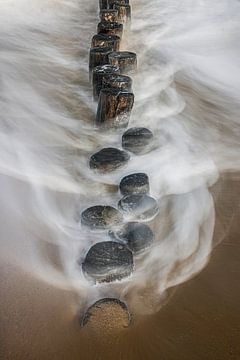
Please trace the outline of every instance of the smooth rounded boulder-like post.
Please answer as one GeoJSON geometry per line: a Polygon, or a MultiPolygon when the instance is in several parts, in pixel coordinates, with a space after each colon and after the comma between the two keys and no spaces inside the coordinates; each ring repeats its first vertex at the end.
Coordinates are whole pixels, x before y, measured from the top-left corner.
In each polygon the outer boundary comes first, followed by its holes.
{"type": "Polygon", "coordinates": [[[109,63],[112,65],[118,66],[120,69],[121,73],[131,73],[136,71],[137,67],[137,57],[136,53],[131,52],[127,51],[119,51],[117,52],[113,52],[109,54],[109,63]]]}
{"type": "Polygon", "coordinates": [[[106,64],[106,65],[99,66],[93,69],[92,75],[93,93],[94,100],[97,100],[99,96],[100,92],[103,87],[103,81],[107,78],[112,75],[116,75],[120,74],[120,71],[118,67],[106,64]]]}
{"type": "Polygon", "coordinates": [[[125,243],[131,251],[135,254],[135,253],[139,253],[145,250],[151,246],[153,242],[154,238],[153,232],[152,231],[150,227],[145,224],[138,222],[129,222],[121,227],[121,228],[115,231],[110,230],[109,233],[110,237],[115,240],[118,241],[125,243]]]}
{"type": "Polygon", "coordinates": [[[92,39],[91,46],[92,48],[97,47],[109,47],[113,50],[111,51],[118,51],[119,49],[121,40],[119,36],[115,35],[97,34],[95,35],[94,35],[92,39]]]}
{"type": "Polygon", "coordinates": [[[82,225],[86,226],[93,230],[103,230],[108,229],[117,225],[121,224],[123,220],[122,214],[116,209],[110,206],[96,205],[98,206],[93,206],[89,208],[88,208],[81,213],[81,221],[82,225]]]}
{"type": "Polygon", "coordinates": [[[111,172],[116,170],[125,165],[126,165],[130,158],[129,154],[127,152],[114,148],[108,147],[110,148],[104,148],[93,155],[91,156],[89,164],[90,168],[101,173],[111,172]]]}
{"type": "Polygon", "coordinates": [[[104,298],[99,300],[89,307],[80,321],[81,326],[91,331],[92,330],[96,335],[100,336],[109,332],[120,331],[125,329],[130,326],[131,320],[131,316],[128,309],[126,304],[118,299],[114,298],[104,298]]]}
{"type": "Polygon", "coordinates": [[[107,64],[109,63],[108,59],[108,55],[111,53],[112,49],[109,47],[98,47],[90,49],[89,58],[89,70],[92,71],[92,69],[98,66],[107,64]]]}
{"type": "Polygon", "coordinates": [[[123,24],[116,22],[112,22],[102,21],[104,22],[100,22],[97,27],[97,32],[102,34],[111,35],[116,35],[122,38],[123,30],[123,24]]]}
{"type": "Polygon", "coordinates": [[[123,178],[122,179],[119,186],[120,191],[123,196],[134,194],[148,194],[149,192],[149,180],[148,176],[144,173],[134,173],[129,175],[128,175],[123,178]]]}
{"type": "Polygon", "coordinates": [[[149,129],[141,127],[137,127],[139,128],[131,128],[129,129],[123,134],[122,139],[122,147],[127,150],[137,155],[139,154],[143,154],[149,152],[153,147],[153,134],[149,129]]]}
{"type": "Polygon", "coordinates": [[[96,126],[107,129],[114,128],[127,128],[129,120],[134,101],[134,97],[133,93],[122,91],[118,89],[111,88],[107,89],[103,88],[100,93],[97,112],[96,119],[96,126]]]}
{"type": "Polygon", "coordinates": [[[118,206],[119,210],[126,216],[126,218],[130,220],[149,221],[151,220],[158,214],[159,210],[157,202],[155,199],[147,195],[141,194],[133,194],[135,195],[130,195],[126,196],[119,201],[118,206]]]}
{"type": "Polygon", "coordinates": [[[117,242],[111,241],[106,241],[104,242],[99,242],[92,246],[88,252],[82,265],[82,269],[85,276],[95,282],[101,283],[104,282],[110,282],[122,279],[131,275],[133,271],[133,256],[131,251],[123,244],[117,242]]]}

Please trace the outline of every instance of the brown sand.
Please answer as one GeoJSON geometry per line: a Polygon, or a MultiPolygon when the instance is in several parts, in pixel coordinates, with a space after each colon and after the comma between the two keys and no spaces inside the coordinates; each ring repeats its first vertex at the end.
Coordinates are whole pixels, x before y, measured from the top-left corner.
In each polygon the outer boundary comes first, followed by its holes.
{"type": "Polygon", "coordinates": [[[92,305],[87,310],[84,315],[82,319],[81,324],[85,331],[88,331],[97,336],[101,338],[104,330],[104,336],[109,336],[114,331],[115,333],[123,330],[127,328],[130,324],[130,315],[128,311],[127,306],[122,302],[116,299],[105,298],[98,301],[92,305]]]}
{"type": "Polygon", "coordinates": [[[239,283],[240,267],[240,242],[239,211],[232,217],[231,209],[238,199],[240,186],[238,181],[229,181],[215,187],[215,191],[218,195],[217,208],[218,219],[214,239],[218,241],[223,232],[227,230],[231,222],[231,229],[221,244],[214,249],[210,263],[199,275],[176,289],[167,303],[159,313],[147,317],[135,318],[132,326],[120,333],[106,333],[102,325],[102,338],[95,339],[90,333],[81,329],[76,314],[76,309],[71,308],[71,304],[75,303],[73,294],[55,289],[34,279],[15,268],[2,263],[0,288],[1,298],[1,316],[0,337],[1,343],[0,358],[4,360],[44,360],[115,359],[132,360],[136,359],[157,360],[240,360],[240,287],[239,283]]]}

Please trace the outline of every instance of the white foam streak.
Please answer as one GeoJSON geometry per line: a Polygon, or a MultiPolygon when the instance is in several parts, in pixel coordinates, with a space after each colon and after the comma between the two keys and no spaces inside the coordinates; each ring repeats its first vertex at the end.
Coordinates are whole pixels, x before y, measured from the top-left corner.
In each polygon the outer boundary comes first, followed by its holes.
{"type": "MultiPolygon", "coordinates": [[[[232,0],[207,1],[169,0],[132,1],[132,29],[125,35],[121,48],[138,52],[139,71],[134,77],[135,103],[130,126],[147,126],[155,133],[155,149],[146,155],[132,157],[127,167],[109,175],[99,176],[89,170],[88,161],[90,154],[106,146],[120,146],[122,133],[99,133],[92,126],[96,110],[88,80],[88,53],[91,37],[96,30],[98,1],[50,0],[1,0],[0,5],[0,166],[3,210],[1,243],[2,257],[54,286],[75,291],[82,296],[97,298],[99,294],[132,295],[133,306],[137,307],[137,296],[149,282],[156,291],[156,297],[160,298],[168,288],[180,284],[193,276],[205,266],[211,253],[214,222],[214,206],[208,187],[214,184],[221,172],[236,172],[240,170],[239,145],[240,82],[239,59],[239,2],[232,0]],[[100,203],[115,205],[120,197],[118,193],[109,194],[107,185],[117,185],[122,176],[136,171],[147,172],[150,178],[151,192],[159,201],[160,215],[153,225],[156,237],[154,247],[136,261],[135,271],[132,277],[114,286],[91,287],[81,273],[77,259],[83,259],[91,244],[107,238],[107,234],[92,234],[83,229],[76,220],[82,210],[88,206],[100,203]]],[[[138,307],[139,311],[155,311],[157,307],[149,305],[138,307]]]]}

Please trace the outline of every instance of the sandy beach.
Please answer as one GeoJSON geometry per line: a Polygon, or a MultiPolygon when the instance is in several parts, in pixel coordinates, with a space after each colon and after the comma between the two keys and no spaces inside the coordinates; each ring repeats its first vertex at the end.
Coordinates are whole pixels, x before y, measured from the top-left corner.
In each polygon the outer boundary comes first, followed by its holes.
{"type": "Polygon", "coordinates": [[[235,199],[239,189],[239,183],[237,179],[224,181],[216,206],[216,210],[219,215],[215,235],[215,240],[226,231],[226,235],[221,243],[213,251],[210,262],[202,272],[192,279],[173,290],[167,302],[159,312],[150,316],[135,317],[131,327],[119,333],[110,335],[106,330],[102,329],[100,336],[94,336],[80,328],[76,312],[74,295],[68,292],[60,291],[34,279],[18,269],[3,263],[1,265],[1,359],[8,360],[50,360],[85,359],[89,360],[98,359],[121,359],[132,360],[136,359],[193,360],[238,360],[240,356],[240,347],[239,343],[240,329],[239,300],[240,296],[239,279],[240,247],[239,209],[235,199]]]}

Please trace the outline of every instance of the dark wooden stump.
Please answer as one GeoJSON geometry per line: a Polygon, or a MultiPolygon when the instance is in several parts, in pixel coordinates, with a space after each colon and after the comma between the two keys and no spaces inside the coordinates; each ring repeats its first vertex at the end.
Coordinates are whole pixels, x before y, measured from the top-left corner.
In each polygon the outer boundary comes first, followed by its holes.
{"type": "Polygon", "coordinates": [[[119,186],[121,194],[124,196],[134,194],[145,194],[149,193],[149,181],[148,176],[144,173],[135,173],[122,178],[122,179],[119,186]]]}
{"type": "MultiPolygon", "coordinates": [[[[115,88],[120,90],[123,91],[131,92],[132,90],[132,80],[129,76],[116,74],[114,74],[107,77],[103,80],[103,88],[115,88]]],[[[119,71],[120,73],[120,70],[119,71]]]]}
{"type": "Polygon", "coordinates": [[[122,23],[127,23],[131,21],[131,6],[127,4],[125,4],[113,3],[113,9],[115,9],[118,13],[118,21],[122,23]]]}
{"type": "Polygon", "coordinates": [[[151,131],[149,129],[145,128],[130,128],[123,134],[122,139],[122,147],[127,150],[135,154],[143,154],[148,152],[152,149],[153,145],[153,135],[151,131]]]}
{"type": "Polygon", "coordinates": [[[110,230],[109,233],[110,237],[115,240],[118,241],[124,242],[129,248],[133,253],[137,253],[141,252],[151,246],[153,242],[154,236],[152,231],[149,226],[146,225],[138,222],[129,222],[121,227],[121,228],[115,231],[110,230]]]}
{"type": "Polygon", "coordinates": [[[108,56],[112,51],[111,47],[96,47],[91,49],[90,48],[89,59],[89,70],[92,71],[92,69],[98,66],[107,64],[109,63],[108,58],[108,56]]]}
{"type": "Polygon", "coordinates": [[[106,89],[103,88],[100,93],[98,106],[96,118],[96,125],[103,128],[107,129],[112,128],[123,128],[127,127],[129,122],[130,116],[134,101],[134,97],[133,93],[127,92],[123,92],[117,89],[112,88],[106,89]]]}
{"type": "Polygon", "coordinates": [[[107,5],[109,9],[113,9],[114,5],[114,4],[129,5],[129,0],[105,0],[107,1],[107,5]]]}
{"type": "Polygon", "coordinates": [[[118,299],[114,298],[105,298],[99,300],[92,305],[88,308],[80,322],[81,326],[87,329],[91,330],[98,335],[106,335],[106,333],[118,330],[122,330],[130,326],[131,320],[131,316],[129,312],[126,304],[118,299]]]}
{"type": "Polygon", "coordinates": [[[125,5],[129,5],[129,0],[99,0],[99,6],[100,10],[105,9],[113,9],[113,6],[115,3],[125,5]]]}
{"type": "Polygon", "coordinates": [[[103,87],[103,81],[111,75],[114,74],[120,74],[120,72],[119,68],[111,65],[101,65],[103,66],[99,66],[93,69],[92,75],[93,93],[94,100],[98,100],[99,95],[101,90],[103,87]]]}
{"type": "Polygon", "coordinates": [[[99,0],[99,6],[100,10],[104,9],[108,9],[109,5],[108,4],[108,0],[99,0]]]}
{"type": "Polygon", "coordinates": [[[123,28],[123,24],[116,22],[109,22],[103,21],[105,22],[101,22],[98,24],[97,31],[99,33],[109,35],[116,35],[122,38],[123,28]]]}
{"type": "Polygon", "coordinates": [[[117,22],[118,20],[118,10],[117,8],[115,9],[104,9],[100,11],[100,19],[103,23],[104,21],[111,22],[117,22]]]}
{"type": "Polygon", "coordinates": [[[115,35],[97,34],[95,35],[94,35],[92,39],[91,46],[92,48],[99,47],[109,47],[113,50],[111,51],[118,51],[120,46],[120,42],[121,40],[119,36],[115,35]]]}
{"type": "Polygon", "coordinates": [[[97,170],[98,172],[102,173],[114,171],[123,166],[128,162],[130,158],[129,154],[124,151],[114,148],[108,147],[110,148],[104,148],[98,152],[91,156],[89,164],[91,169],[97,170]]]}
{"type": "Polygon", "coordinates": [[[109,54],[109,63],[112,65],[118,66],[120,69],[121,73],[129,73],[134,72],[137,68],[137,57],[135,53],[127,51],[120,51],[116,52],[113,52],[109,54]]]}
{"type": "Polygon", "coordinates": [[[99,205],[88,208],[81,213],[81,221],[82,225],[87,226],[93,230],[102,230],[110,228],[117,225],[121,224],[123,220],[122,215],[118,210],[110,206],[106,206],[99,205]]]}
{"type": "Polygon", "coordinates": [[[97,243],[90,248],[82,265],[82,269],[87,278],[89,278],[99,283],[104,282],[110,282],[123,279],[124,278],[130,276],[133,270],[133,256],[131,251],[123,244],[117,242],[111,241],[97,243]]]}
{"type": "Polygon", "coordinates": [[[122,199],[119,201],[118,206],[119,210],[130,219],[135,220],[145,221],[149,221],[153,219],[157,214],[159,210],[156,200],[151,197],[147,195],[139,194],[137,195],[133,194],[135,195],[130,195],[126,196],[122,199]]]}

